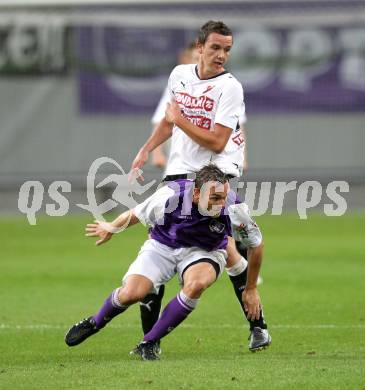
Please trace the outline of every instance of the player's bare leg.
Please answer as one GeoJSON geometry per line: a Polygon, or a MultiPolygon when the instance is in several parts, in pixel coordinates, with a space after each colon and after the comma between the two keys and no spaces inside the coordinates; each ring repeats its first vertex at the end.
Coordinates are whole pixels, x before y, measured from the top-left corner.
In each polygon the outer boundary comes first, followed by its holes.
{"type": "MultiPolygon", "coordinates": [[[[247,318],[242,299],[242,295],[246,284],[247,276],[247,250],[245,253],[246,256],[242,257],[241,253],[237,249],[234,241],[231,237],[228,242],[227,251],[228,255],[226,269],[231,281],[238,300],[244,313],[246,318],[247,318]]],[[[142,326],[145,336],[153,327],[158,319],[162,300],[164,293],[164,286],[161,286],[158,294],[150,293],[140,302],[140,309],[142,326]]],[[[268,329],[262,313],[259,320],[252,321],[248,321],[250,325],[250,350],[255,351],[263,348],[268,345],[269,338],[268,334],[262,337],[261,332],[262,329],[268,329]]],[[[159,354],[161,353],[160,344],[160,340],[156,340],[154,346],[155,352],[159,354]]],[[[139,353],[138,348],[134,348],[131,352],[131,354],[139,353]]]]}
{"type": "MultiPolygon", "coordinates": [[[[241,256],[241,255],[237,250],[234,240],[230,237],[229,238],[227,248],[228,257],[227,260],[226,270],[232,283],[235,293],[246,318],[247,318],[247,313],[244,306],[242,297],[247,281],[247,260],[241,256]]],[[[254,352],[262,349],[268,346],[271,342],[271,338],[267,330],[267,325],[264,319],[263,313],[261,309],[259,320],[249,320],[247,319],[250,325],[249,349],[254,352]]]]}

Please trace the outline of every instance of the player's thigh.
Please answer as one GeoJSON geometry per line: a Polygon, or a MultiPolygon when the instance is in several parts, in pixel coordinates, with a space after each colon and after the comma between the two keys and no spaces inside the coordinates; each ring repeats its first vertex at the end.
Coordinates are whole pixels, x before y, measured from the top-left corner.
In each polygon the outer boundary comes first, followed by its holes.
{"type": "Polygon", "coordinates": [[[183,284],[184,276],[188,269],[192,267],[196,264],[198,264],[204,260],[205,263],[210,263],[212,267],[215,271],[215,279],[219,277],[223,271],[226,264],[226,258],[227,254],[225,250],[207,251],[200,248],[194,247],[189,248],[185,248],[180,252],[178,261],[177,262],[177,272],[179,276],[180,282],[183,284]]]}
{"type": "Polygon", "coordinates": [[[200,261],[193,264],[186,269],[182,276],[183,280],[184,287],[190,286],[202,290],[207,288],[216,281],[217,277],[217,273],[216,269],[212,263],[207,261],[209,259],[201,259],[200,261]]]}
{"type": "Polygon", "coordinates": [[[123,279],[123,283],[126,283],[131,275],[138,275],[147,278],[152,284],[151,292],[157,293],[161,285],[169,281],[176,273],[176,265],[174,261],[174,251],[173,249],[163,245],[152,239],[145,241],[135,261],[130,266],[123,279]]]}

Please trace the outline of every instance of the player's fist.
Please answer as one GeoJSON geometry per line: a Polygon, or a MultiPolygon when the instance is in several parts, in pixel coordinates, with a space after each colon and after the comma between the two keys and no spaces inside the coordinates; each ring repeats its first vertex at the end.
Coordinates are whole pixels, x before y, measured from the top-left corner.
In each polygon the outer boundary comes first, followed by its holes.
{"type": "Polygon", "coordinates": [[[145,165],[148,160],[149,156],[149,152],[141,148],[134,160],[133,161],[131,168],[131,172],[129,176],[129,181],[132,181],[133,177],[132,179],[131,173],[137,173],[137,178],[142,178],[140,179],[144,180],[143,176],[139,173],[140,168],[145,165]]]}
{"type": "Polygon", "coordinates": [[[171,102],[167,104],[167,107],[165,113],[165,118],[168,123],[176,123],[177,119],[181,116],[181,110],[179,106],[176,102],[175,100],[171,100],[171,102]]]}
{"type": "Polygon", "coordinates": [[[134,169],[140,169],[147,161],[149,157],[149,152],[145,150],[142,147],[138,153],[133,161],[131,168],[134,169]]]}

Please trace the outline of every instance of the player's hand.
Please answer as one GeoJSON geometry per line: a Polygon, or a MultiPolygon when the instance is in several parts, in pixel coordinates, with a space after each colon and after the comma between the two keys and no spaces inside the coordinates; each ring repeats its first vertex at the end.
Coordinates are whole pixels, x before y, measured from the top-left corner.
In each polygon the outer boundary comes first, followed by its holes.
{"type": "Polygon", "coordinates": [[[167,104],[167,107],[165,113],[165,118],[168,123],[176,123],[177,119],[180,117],[182,113],[180,108],[178,104],[177,104],[175,100],[172,100],[171,102],[167,104]]]}
{"type": "MultiPolygon", "coordinates": [[[[131,175],[135,174],[133,173],[138,173],[139,171],[145,164],[148,160],[149,156],[149,152],[141,148],[134,160],[132,164],[130,173],[129,177],[129,181],[130,181],[134,178],[131,175]]],[[[144,181],[144,177],[140,174],[137,174],[137,178],[139,178],[143,181],[144,181]]]]}
{"type": "Polygon", "coordinates": [[[96,222],[92,224],[87,224],[86,229],[85,227],[86,234],[84,234],[88,237],[98,237],[100,238],[96,243],[97,246],[101,245],[109,241],[114,233],[112,232],[116,230],[110,223],[98,221],[94,221],[96,222]]]}
{"type": "Polygon", "coordinates": [[[250,289],[245,289],[243,293],[243,302],[245,309],[247,312],[247,319],[250,320],[258,320],[260,317],[261,304],[260,297],[256,288],[248,288],[250,289]]]}

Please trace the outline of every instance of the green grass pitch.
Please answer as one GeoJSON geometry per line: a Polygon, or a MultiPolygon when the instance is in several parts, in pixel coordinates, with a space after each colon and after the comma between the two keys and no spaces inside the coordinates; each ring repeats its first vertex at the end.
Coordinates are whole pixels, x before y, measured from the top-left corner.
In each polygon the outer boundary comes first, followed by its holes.
{"type": "MultiPolygon", "coordinates": [[[[139,225],[115,237],[103,247],[94,247],[92,239],[85,238],[83,230],[88,219],[80,217],[40,218],[37,226],[29,226],[25,219],[1,219],[0,292],[0,389],[7,389],[210,389],[365,389],[365,260],[364,239],[365,214],[350,214],[336,219],[312,214],[305,222],[294,215],[277,217],[267,216],[257,218],[265,237],[265,256],[262,274],[264,281],[260,291],[273,342],[269,349],[255,354],[249,352],[247,346],[248,330],[226,274],[204,294],[197,309],[182,325],[162,341],[163,353],[159,362],[144,362],[130,358],[129,351],[141,338],[138,306],[132,307],[101,332],[77,347],[69,348],[64,344],[64,335],[70,325],[95,312],[112,289],[119,285],[121,278],[146,237],[146,230],[139,225]]],[[[164,300],[164,305],[179,289],[174,279],[169,285],[164,300]]]]}

